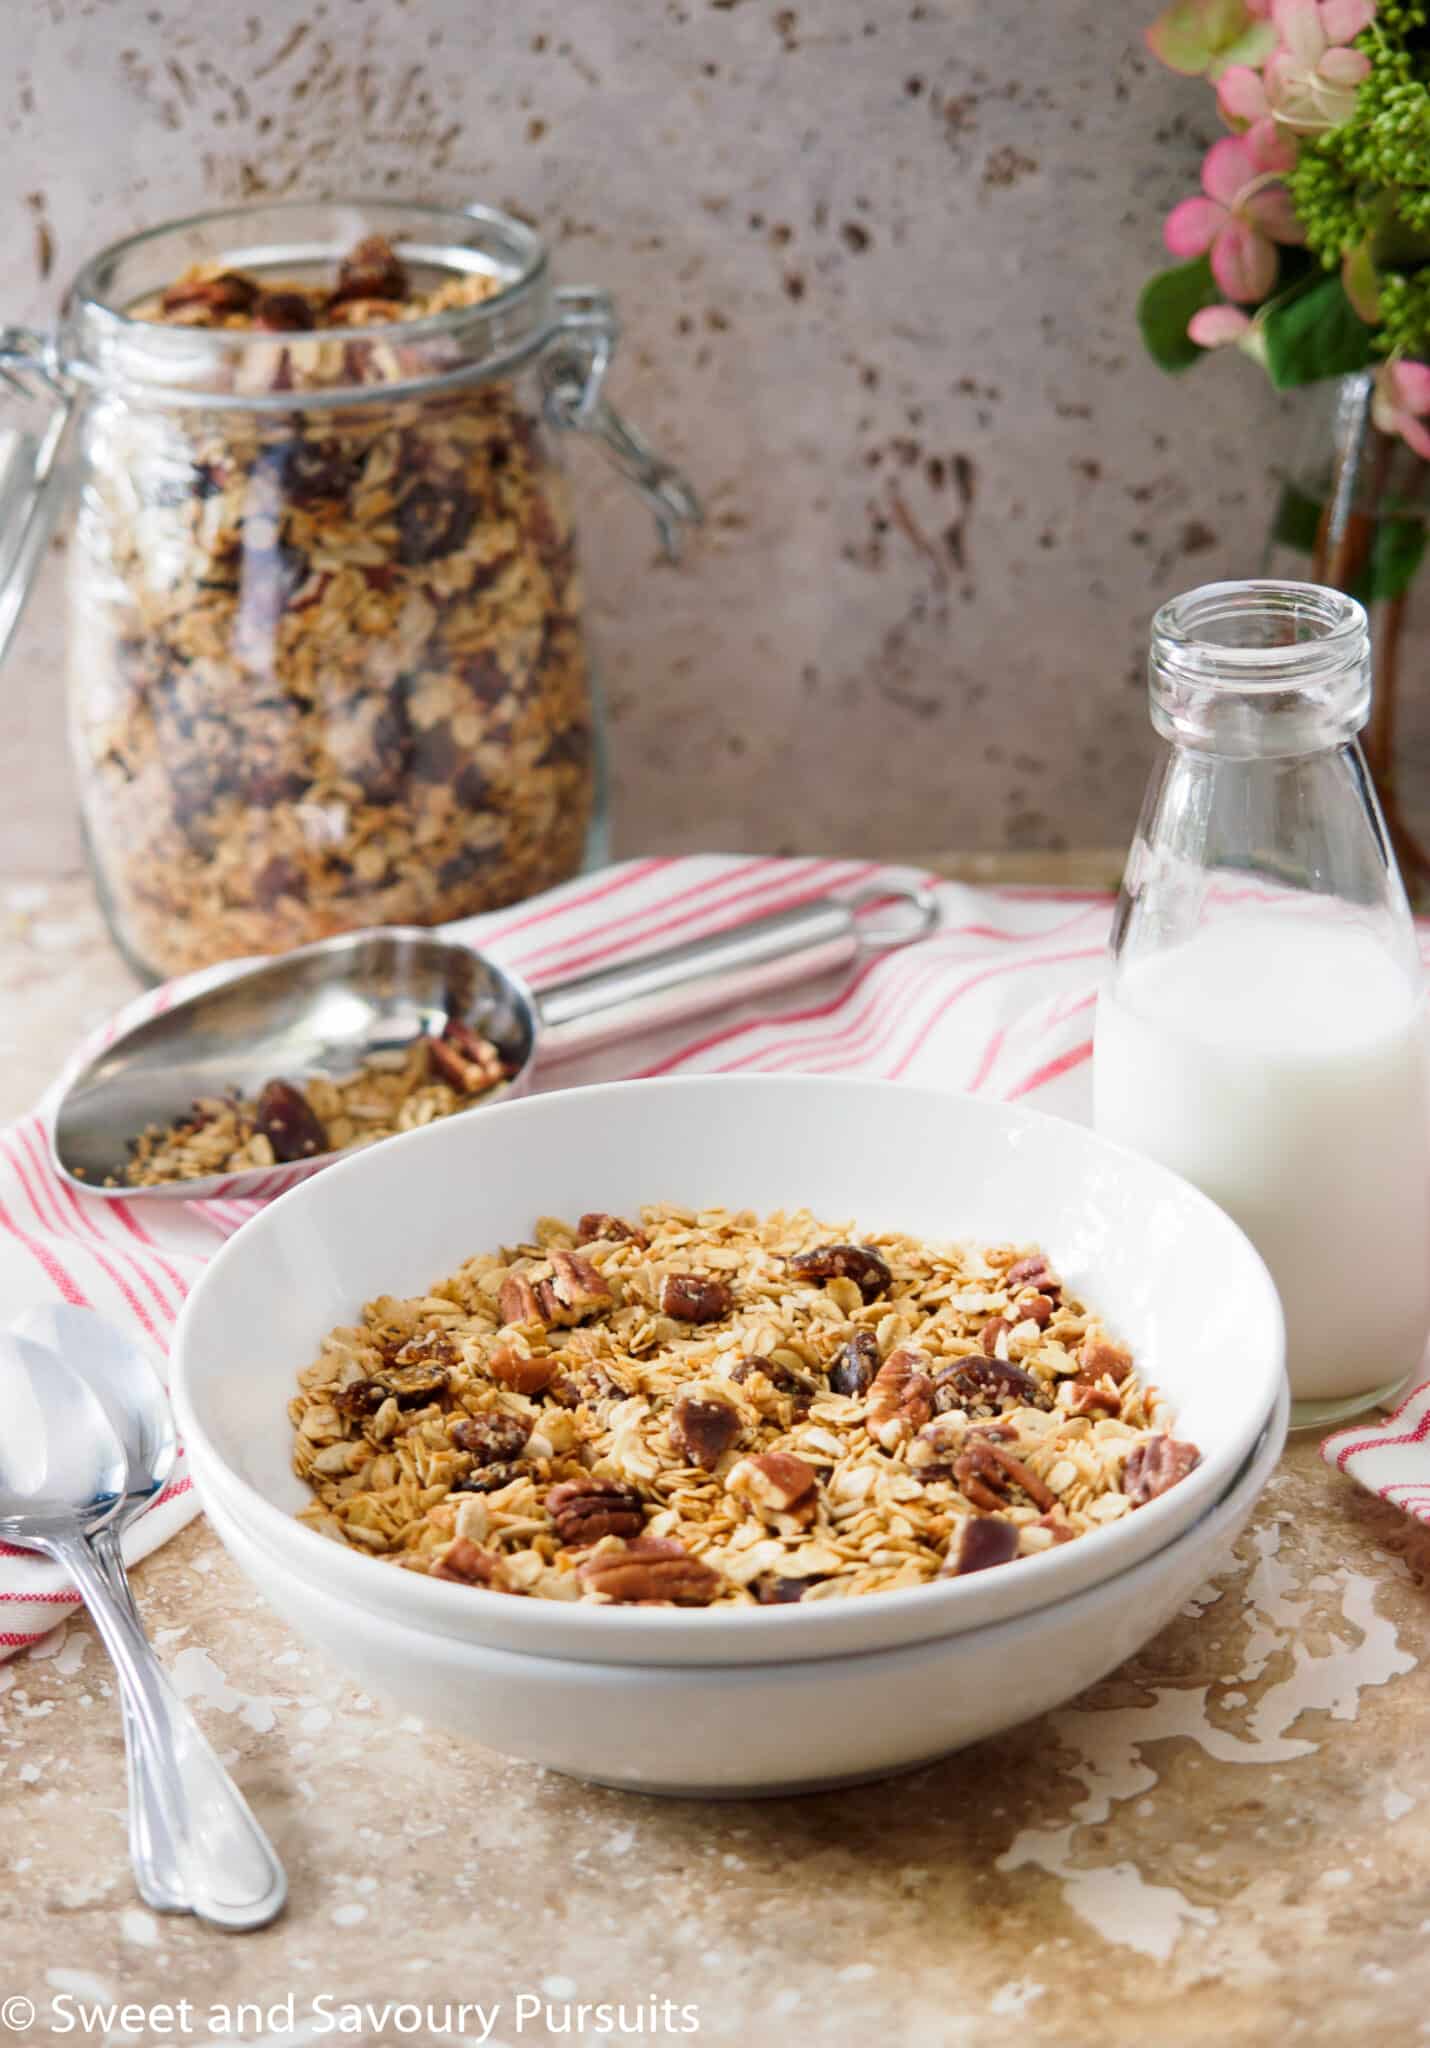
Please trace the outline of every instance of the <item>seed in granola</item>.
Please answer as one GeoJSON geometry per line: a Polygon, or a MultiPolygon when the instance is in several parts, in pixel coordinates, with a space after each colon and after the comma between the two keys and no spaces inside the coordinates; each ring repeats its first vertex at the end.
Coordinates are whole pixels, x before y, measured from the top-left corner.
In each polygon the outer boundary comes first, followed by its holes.
{"type": "Polygon", "coordinates": [[[880,1368],[880,1355],[877,1341],[872,1332],[860,1328],[836,1353],[830,1369],[829,1383],[832,1393],[858,1398],[867,1392],[880,1368]]]}
{"type": "Polygon", "coordinates": [[[508,1272],[502,1280],[499,1295],[499,1311],[504,1324],[522,1324],[542,1321],[541,1311],[534,1288],[525,1273],[508,1272]]]}
{"type": "Polygon", "coordinates": [[[613,1481],[589,1476],[560,1483],[547,1495],[546,1506],[552,1516],[559,1539],[570,1546],[592,1543],[606,1536],[638,1536],[644,1525],[643,1501],[639,1492],[613,1481]]]}
{"type": "Polygon", "coordinates": [[[445,1546],[432,1568],[432,1577],[499,1591],[509,1590],[509,1582],[504,1562],[497,1554],[481,1548],[466,1538],[458,1536],[445,1546]]]}
{"type": "Polygon", "coordinates": [[[669,1273],[663,1279],[660,1295],[660,1308],[663,1313],[676,1319],[698,1323],[710,1322],[724,1317],[732,1311],[735,1301],[729,1285],[722,1280],[692,1273],[669,1273]]]}
{"type": "Polygon", "coordinates": [[[290,1084],[278,1078],[266,1083],[258,1099],[255,1117],[256,1128],[269,1140],[276,1161],[286,1163],[320,1155],[328,1149],[328,1137],[325,1128],[302,1094],[290,1084]]]}
{"type": "Polygon", "coordinates": [[[869,1391],[866,1420],[867,1433],[886,1450],[893,1451],[930,1420],[933,1412],[933,1382],[925,1369],[926,1355],[914,1348],[901,1348],[892,1353],[880,1368],[869,1391]]]}
{"type": "Polygon", "coordinates": [[[708,1605],[716,1598],[722,1584],[719,1574],[673,1539],[641,1536],[598,1551],[578,1567],[578,1576],[588,1589],[620,1604],[708,1605]]]}
{"type": "Polygon", "coordinates": [[[1035,1377],[1014,1364],[981,1357],[968,1357],[941,1368],[934,1377],[934,1410],[941,1415],[960,1408],[971,1414],[999,1413],[1008,1408],[1023,1406],[1049,1410],[1051,1398],[1035,1377]]]}
{"type": "Polygon", "coordinates": [[[791,1273],[801,1279],[821,1281],[836,1277],[846,1278],[854,1281],[866,1305],[887,1291],[893,1278],[885,1260],[870,1247],[845,1244],[832,1244],[793,1255],[788,1262],[791,1273]]]}
{"type": "Polygon", "coordinates": [[[542,1392],[550,1383],[557,1371],[557,1360],[549,1353],[527,1354],[512,1346],[503,1344],[496,1347],[487,1361],[487,1368],[492,1378],[513,1391],[529,1396],[542,1392]]]}
{"type": "Polygon", "coordinates": [[[787,1515],[805,1523],[812,1520],[816,1509],[817,1473],[807,1462],[794,1453],[773,1451],[743,1458],[732,1469],[724,1481],[728,1493],[760,1512],[778,1516],[787,1515]]]}
{"type": "Polygon", "coordinates": [[[351,300],[404,300],[409,294],[408,273],[384,236],[374,234],[361,239],[340,263],[336,285],[328,301],[332,308],[351,300]]]}
{"type": "Polygon", "coordinates": [[[248,278],[233,272],[221,272],[212,276],[180,279],[166,289],[162,297],[162,310],[166,316],[190,315],[221,317],[227,314],[248,312],[259,295],[259,288],[248,278]]]}
{"type": "Polygon", "coordinates": [[[452,1424],[448,1435],[454,1447],[471,1455],[479,1466],[500,1464],[515,1458],[524,1450],[530,1435],[530,1426],[518,1417],[503,1413],[490,1413],[477,1416],[464,1415],[452,1424]]]}
{"type": "Polygon", "coordinates": [[[1136,1508],[1165,1493],[1187,1476],[1200,1463],[1200,1453],[1194,1445],[1175,1440],[1165,1434],[1159,1434],[1134,1444],[1125,1461],[1122,1489],[1136,1508]]]}
{"type": "Polygon", "coordinates": [[[315,324],[312,309],[307,299],[298,291],[281,291],[263,292],[253,304],[251,311],[253,323],[259,329],[276,332],[291,332],[311,330],[315,324]]]}
{"type": "Polygon", "coordinates": [[[398,543],[397,558],[404,566],[423,565],[449,555],[462,546],[475,524],[478,507],[471,493],[459,485],[445,485],[424,481],[412,487],[397,508],[398,543]]]}
{"type": "Polygon", "coordinates": [[[578,1244],[606,1241],[630,1242],[642,1248],[648,1246],[648,1238],[641,1229],[607,1212],[587,1212],[580,1217],[577,1233],[578,1244]]]}
{"type": "Polygon", "coordinates": [[[571,1326],[614,1306],[614,1295],[599,1270],[580,1253],[555,1249],[551,1254],[552,1276],[536,1285],[536,1298],[541,1316],[546,1322],[562,1326],[571,1326]]]}
{"type": "Polygon", "coordinates": [[[943,1570],[943,1576],[961,1576],[1010,1562],[1018,1556],[1019,1532],[1015,1525],[998,1515],[966,1518],[957,1525],[943,1570]]]}
{"type": "Polygon", "coordinates": [[[733,1405],[717,1397],[687,1393],[678,1397],[671,1410],[671,1443],[675,1452],[689,1464],[711,1471],[740,1434],[742,1425],[740,1415],[733,1405]]]}

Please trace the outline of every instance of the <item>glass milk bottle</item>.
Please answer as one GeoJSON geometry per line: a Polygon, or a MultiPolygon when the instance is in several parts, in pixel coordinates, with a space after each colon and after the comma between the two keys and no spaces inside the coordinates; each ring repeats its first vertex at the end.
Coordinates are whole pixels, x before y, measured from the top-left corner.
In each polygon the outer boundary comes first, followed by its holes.
{"type": "Polygon", "coordinates": [[[1154,618],[1150,662],[1151,721],[1169,745],[1146,796],[1116,915],[1095,1037],[1095,1118],[1098,1130],[1160,1160],[1200,1187],[1244,1228],[1266,1261],[1284,1302],[1294,1424],[1325,1424],[1382,1400],[1419,1367],[1430,1327],[1430,1121],[1421,968],[1413,922],[1356,736],[1369,712],[1370,666],[1367,615],[1353,598],[1311,584],[1259,581],[1209,585],[1172,600],[1154,618]]]}

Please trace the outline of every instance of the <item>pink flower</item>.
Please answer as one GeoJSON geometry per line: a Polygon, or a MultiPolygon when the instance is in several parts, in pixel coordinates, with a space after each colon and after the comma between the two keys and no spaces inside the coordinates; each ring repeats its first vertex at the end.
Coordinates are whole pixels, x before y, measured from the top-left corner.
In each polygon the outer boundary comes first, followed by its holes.
{"type": "Polygon", "coordinates": [[[1376,374],[1372,411],[1374,423],[1385,434],[1398,434],[1421,459],[1430,461],[1430,430],[1425,423],[1425,416],[1430,413],[1430,366],[1419,362],[1400,360],[1384,365],[1376,374]]]}
{"type": "Polygon", "coordinates": [[[1273,0],[1272,17],[1280,42],[1265,67],[1265,97],[1277,121],[1298,134],[1320,134],[1339,125],[1353,114],[1357,86],[1370,74],[1370,59],[1362,52],[1347,47],[1375,17],[1375,0],[1273,0]]]}
{"type": "Polygon", "coordinates": [[[1240,343],[1252,333],[1253,323],[1249,316],[1237,307],[1222,304],[1205,307],[1193,315],[1188,325],[1188,337],[1199,346],[1208,349],[1240,343]]]}
{"type": "Polygon", "coordinates": [[[1294,145],[1287,139],[1254,133],[1222,138],[1210,148],[1203,163],[1201,181],[1204,195],[1182,201],[1169,215],[1164,228],[1165,244],[1172,255],[1186,261],[1209,252],[1213,277],[1228,299],[1247,305],[1264,299],[1276,281],[1277,261],[1274,245],[1300,243],[1305,237],[1280,178],[1294,163],[1294,145]]]}
{"type": "Polygon", "coordinates": [[[1277,134],[1275,115],[1260,74],[1249,66],[1235,65],[1223,71],[1217,85],[1218,108],[1228,125],[1237,131],[1249,133],[1255,147],[1263,152],[1270,148],[1277,134]]]}

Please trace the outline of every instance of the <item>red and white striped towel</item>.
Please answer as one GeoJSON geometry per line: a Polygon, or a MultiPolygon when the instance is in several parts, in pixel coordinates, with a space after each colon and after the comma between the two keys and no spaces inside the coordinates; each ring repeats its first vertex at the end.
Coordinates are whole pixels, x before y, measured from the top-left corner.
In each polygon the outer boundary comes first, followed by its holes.
{"type": "MultiPolygon", "coordinates": [[[[841,1072],[909,1079],[1015,1099],[1084,1117],[1095,988],[1111,910],[1104,896],[940,884],[942,928],[917,946],[868,959],[842,975],[560,1064],[546,1086],[565,1086],[632,1075],[749,1071],[841,1072]]],[[[0,1304],[7,1319],[31,1304],[58,1297],[91,1306],[134,1332],[162,1371],[178,1307],[207,1260],[261,1205],[252,1199],[128,1203],[85,1199],[59,1180],[50,1167],[45,1127],[59,1082],[34,1112],[0,1133],[0,1304]]],[[[538,986],[816,897],[923,879],[913,870],[845,860],[701,856],[634,861],[584,877],[542,898],[453,927],[538,986]]],[[[0,1659],[39,1638],[67,1614],[77,1598],[60,1573],[42,1560],[0,1545],[0,1659]]],[[[132,1564],[176,1533],[197,1511],[182,1453],[166,1494],[130,1530],[125,1547],[132,1564]]],[[[81,1059],[114,1031],[159,1009],[206,977],[194,977],[138,997],[76,1056],[81,1059]]]]}

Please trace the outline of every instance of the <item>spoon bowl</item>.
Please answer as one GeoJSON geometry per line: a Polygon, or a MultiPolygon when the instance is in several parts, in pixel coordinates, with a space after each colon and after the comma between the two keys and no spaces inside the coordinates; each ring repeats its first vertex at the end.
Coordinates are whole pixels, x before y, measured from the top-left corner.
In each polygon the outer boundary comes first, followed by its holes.
{"type": "Polygon", "coordinates": [[[57,1357],[22,1335],[0,1330],[0,1490],[0,1539],[28,1548],[45,1550],[68,1535],[95,1533],[116,1514],[126,1491],[127,1459],[98,1399],[82,1379],[57,1357]]]}

